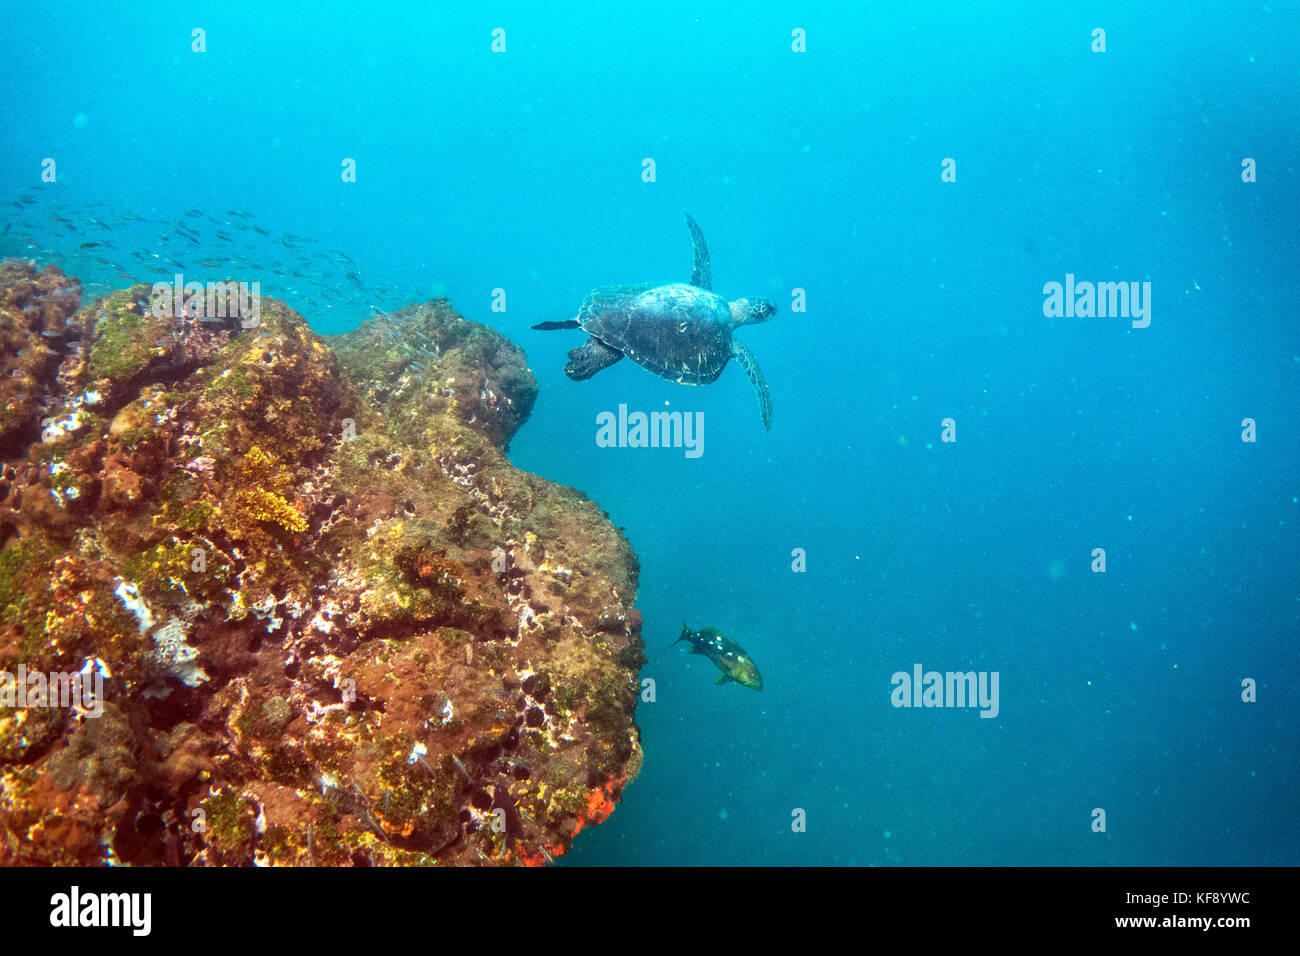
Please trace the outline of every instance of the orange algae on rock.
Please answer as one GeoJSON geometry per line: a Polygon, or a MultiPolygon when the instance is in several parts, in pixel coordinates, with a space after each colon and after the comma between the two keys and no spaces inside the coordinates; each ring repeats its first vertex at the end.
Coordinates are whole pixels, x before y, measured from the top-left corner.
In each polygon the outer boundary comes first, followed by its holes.
{"type": "Polygon", "coordinates": [[[604,784],[592,789],[587,793],[585,811],[578,816],[573,835],[575,836],[587,826],[603,823],[613,812],[615,808],[614,794],[620,794],[624,780],[612,778],[604,784]]]}
{"type": "Polygon", "coordinates": [[[615,805],[610,792],[604,787],[596,787],[588,795],[586,820],[590,824],[601,824],[615,811],[615,805]]]}

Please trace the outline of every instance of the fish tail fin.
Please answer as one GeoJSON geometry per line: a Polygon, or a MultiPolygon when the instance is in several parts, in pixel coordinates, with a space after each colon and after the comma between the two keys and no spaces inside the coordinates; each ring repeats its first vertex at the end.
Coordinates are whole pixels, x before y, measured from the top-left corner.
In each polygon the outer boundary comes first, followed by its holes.
{"type": "Polygon", "coordinates": [[[681,634],[677,640],[673,642],[672,646],[681,641],[687,639],[690,633],[689,627],[683,621],[681,634]]]}

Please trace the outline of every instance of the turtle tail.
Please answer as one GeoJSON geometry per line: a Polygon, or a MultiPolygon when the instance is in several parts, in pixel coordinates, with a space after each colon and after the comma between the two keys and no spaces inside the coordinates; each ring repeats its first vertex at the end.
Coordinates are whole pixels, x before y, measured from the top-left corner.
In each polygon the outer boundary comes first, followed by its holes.
{"type": "Polygon", "coordinates": [[[544,330],[575,329],[579,327],[579,322],[576,319],[564,321],[549,321],[540,323],[530,327],[535,330],[544,330]]]}

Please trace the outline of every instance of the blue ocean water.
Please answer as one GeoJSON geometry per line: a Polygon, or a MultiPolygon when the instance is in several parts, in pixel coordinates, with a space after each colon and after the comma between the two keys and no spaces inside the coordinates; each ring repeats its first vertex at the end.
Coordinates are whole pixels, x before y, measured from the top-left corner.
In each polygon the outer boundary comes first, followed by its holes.
{"type": "Polygon", "coordinates": [[[525,347],[542,392],[510,451],[516,465],[587,492],[625,530],[641,560],[641,608],[655,700],[639,706],[646,765],[613,817],[577,840],[568,864],[940,864],[1223,865],[1300,863],[1297,633],[1300,627],[1297,268],[1300,14],[1294,3],[1097,3],[1067,12],[1045,4],[568,4],[70,3],[2,4],[10,29],[0,36],[0,196],[37,195],[30,211],[7,205],[0,253],[61,262],[87,280],[171,278],[148,224],[194,210],[261,224],[241,254],[264,265],[262,293],[289,299],[321,333],[352,329],[371,312],[439,294],[525,347]],[[764,432],[752,390],[735,362],[708,388],[683,388],[624,361],[581,383],[561,371],[581,332],[532,332],[533,323],[571,318],[589,289],[607,283],[690,279],[687,211],[708,236],[716,291],[776,301],[776,319],[736,333],[755,353],[774,394],[775,424],[764,432]],[[619,408],[703,412],[705,451],[597,447],[596,415],[619,408]],[[894,673],[924,670],[998,673],[999,709],[893,707],[894,673]],[[1150,326],[1121,317],[1045,317],[1045,283],[1150,282],[1150,326]],[[683,623],[717,627],[746,646],[764,674],[764,691],[714,684],[715,668],[671,645],[683,623]],[[106,210],[78,241],[48,216],[89,202],[106,210]],[[302,247],[345,251],[356,277],[311,259],[302,247]],[[44,159],[56,160],[57,182],[41,182],[44,159]]]}

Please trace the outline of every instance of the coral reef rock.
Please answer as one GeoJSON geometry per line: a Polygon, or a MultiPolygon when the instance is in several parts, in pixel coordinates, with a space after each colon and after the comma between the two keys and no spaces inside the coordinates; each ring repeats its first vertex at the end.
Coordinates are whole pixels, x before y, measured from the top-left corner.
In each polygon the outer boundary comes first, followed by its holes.
{"type": "Polygon", "coordinates": [[[258,316],[160,318],[147,285],[134,285],[79,309],[80,287],[55,268],[10,261],[0,267],[0,607],[0,672],[27,676],[27,686],[0,681],[0,864],[267,865],[543,864],[566,852],[577,832],[606,818],[640,768],[641,752],[634,716],[642,651],[635,554],[604,513],[583,495],[513,468],[503,448],[531,411],[537,388],[522,351],[488,327],[465,321],[444,298],[373,318],[344,336],[320,336],[283,303],[263,298],[258,316]],[[93,698],[34,693],[32,675],[77,674],[101,692],[93,698]]]}

